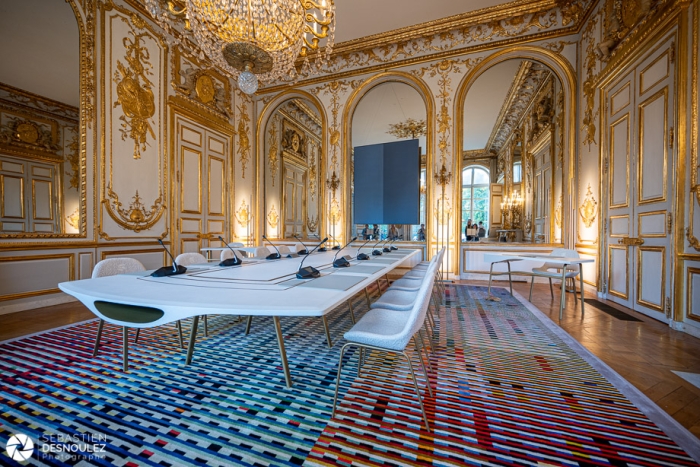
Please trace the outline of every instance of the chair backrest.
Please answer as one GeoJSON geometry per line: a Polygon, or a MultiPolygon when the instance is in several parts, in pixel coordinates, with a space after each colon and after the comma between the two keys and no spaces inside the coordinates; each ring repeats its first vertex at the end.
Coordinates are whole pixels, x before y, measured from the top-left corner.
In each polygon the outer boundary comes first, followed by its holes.
{"type": "MultiPolygon", "coordinates": [[[[234,257],[234,252],[229,249],[226,249],[221,251],[220,257],[220,261],[223,261],[234,257]]],[[[235,251],[235,256],[240,259],[244,259],[243,258],[239,251],[235,251]]]]}
{"type": "Polygon", "coordinates": [[[175,258],[175,262],[179,265],[186,267],[193,264],[207,263],[207,259],[202,254],[194,252],[188,253],[183,253],[179,255],[175,258]]]}
{"type": "Polygon", "coordinates": [[[245,246],[243,243],[239,242],[232,242],[228,245],[234,248],[241,247],[241,248],[245,246]]]}
{"type": "MultiPolygon", "coordinates": [[[[291,251],[289,247],[285,245],[280,245],[276,248],[278,248],[280,254],[283,256],[291,253],[291,251]]],[[[271,253],[275,252],[274,251],[274,249],[272,249],[271,253]]]]}
{"type": "Polygon", "coordinates": [[[267,257],[270,253],[270,251],[267,247],[263,246],[261,246],[256,248],[254,255],[255,258],[263,258],[267,257]]]}
{"type": "MultiPolygon", "coordinates": [[[[575,250],[571,249],[559,248],[555,248],[550,254],[550,256],[554,256],[570,258],[580,258],[579,253],[575,250]]],[[[561,270],[562,266],[561,264],[552,263],[546,262],[541,268],[548,269],[556,269],[561,270]]],[[[579,267],[575,265],[567,265],[566,268],[567,271],[578,271],[579,267]]]]}
{"type": "Polygon", "coordinates": [[[146,270],[142,263],[135,259],[126,257],[121,258],[108,258],[97,263],[94,268],[92,274],[92,278],[105,277],[120,274],[144,271],[146,270]]]}
{"type": "MultiPolygon", "coordinates": [[[[303,245],[299,243],[294,245],[294,251],[298,253],[298,252],[306,249],[303,245]]],[[[309,249],[309,251],[314,248],[310,246],[309,249]]]]}

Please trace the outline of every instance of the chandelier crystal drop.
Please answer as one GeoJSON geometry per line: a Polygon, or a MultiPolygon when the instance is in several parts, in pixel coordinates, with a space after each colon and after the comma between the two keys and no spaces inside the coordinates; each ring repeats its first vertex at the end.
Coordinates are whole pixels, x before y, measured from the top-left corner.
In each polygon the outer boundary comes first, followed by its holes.
{"type": "Polygon", "coordinates": [[[182,43],[182,32],[173,25],[183,20],[185,32],[191,33],[198,47],[212,62],[238,81],[241,90],[249,94],[255,93],[259,82],[268,83],[283,77],[293,80],[297,75],[296,60],[302,58],[304,72],[312,72],[326,64],[334,43],[335,9],[333,0],[144,0],[148,10],[161,27],[175,37],[176,42],[182,43]]]}

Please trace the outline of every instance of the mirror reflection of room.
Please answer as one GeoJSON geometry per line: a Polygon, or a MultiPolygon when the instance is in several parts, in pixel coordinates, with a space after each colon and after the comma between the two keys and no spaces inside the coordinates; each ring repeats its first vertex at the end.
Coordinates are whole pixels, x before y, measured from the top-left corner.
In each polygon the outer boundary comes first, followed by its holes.
{"type": "Polygon", "coordinates": [[[462,169],[461,213],[462,241],[487,241],[545,243],[561,243],[563,146],[563,135],[562,131],[564,98],[561,85],[555,74],[545,65],[530,60],[507,60],[487,69],[471,86],[465,100],[462,169]]]}
{"type": "MultiPolygon", "coordinates": [[[[352,117],[352,148],[417,139],[420,157],[419,183],[420,185],[418,222],[414,224],[371,224],[367,225],[353,221],[355,227],[352,234],[360,239],[405,242],[424,242],[426,234],[426,129],[426,106],[420,94],[408,84],[397,82],[388,82],[377,85],[365,94],[357,106],[352,117]]],[[[353,205],[351,211],[354,216],[354,188],[356,184],[353,179],[353,205]]]]}
{"type": "Polygon", "coordinates": [[[265,233],[267,237],[275,239],[314,238],[319,234],[322,190],[319,185],[321,178],[320,169],[323,165],[322,140],[323,125],[318,110],[310,101],[299,98],[286,101],[278,106],[267,123],[265,134],[265,177],[264,181],[265,203],[265,233]]]}
{"type": "Polygon", "coordinates": [[[81,195],[80,140],[79,135],[80,77],[79,30],[73,9],[65,2],[47,2],[39,0],[28,0],[19,2],[4,2],[0,14],[0,26],[12,40],[0,42],[0,63],[17,64],[0,68],[0,235],[17,236],[31,236],[51,234],[79,234],[81,225],[80,210],[81,195]]]}

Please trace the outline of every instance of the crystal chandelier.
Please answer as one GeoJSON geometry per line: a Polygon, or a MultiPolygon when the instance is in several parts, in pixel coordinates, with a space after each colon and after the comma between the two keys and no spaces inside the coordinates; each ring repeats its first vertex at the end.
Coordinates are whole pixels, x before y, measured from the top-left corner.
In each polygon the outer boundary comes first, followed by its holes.
{"type": "Polygon", "coordinates": [[[317,69],[327,61],[334,41],[335,11],[333,0],[144,0],[149,11],[159,25],[172,34],[173,21],[184,16],[184,27],[191,32],[199,48],[213,63],[238,80],[239,87],[244,93],[252,94],[258,89],[258,81],[270,82],[286,74],[292,79],[297,75],[295,63],[299,56],[304,60],[303,66],[308,70],[313,60],[317,69]]]}

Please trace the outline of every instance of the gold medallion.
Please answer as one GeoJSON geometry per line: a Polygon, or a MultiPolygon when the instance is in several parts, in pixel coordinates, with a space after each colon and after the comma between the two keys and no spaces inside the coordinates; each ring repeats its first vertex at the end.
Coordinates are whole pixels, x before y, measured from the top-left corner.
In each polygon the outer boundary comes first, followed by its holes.
{"type": "Polygon", "coordinates": [[[212,102],[216,93],[214,83],[211,77],[206,74],[202,74],[197,78],[195,86],[196,93],[199,98],[202,102],[206,104],[212,102]]]}
{"type": "Polygon", "coordinates": [[[39,137],[39,131],[36,125],[28,122],[24,122],[17,125],[15,129],[16,137],[19,141],[30,144],[34,144],[38,141],[39,137]]]}

